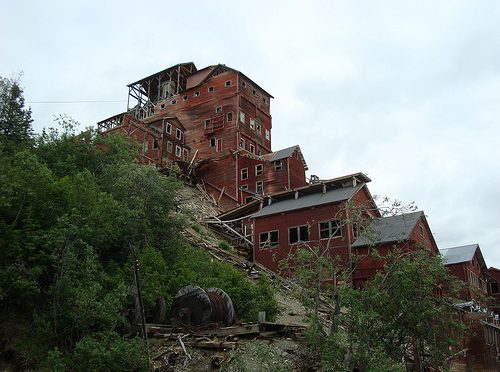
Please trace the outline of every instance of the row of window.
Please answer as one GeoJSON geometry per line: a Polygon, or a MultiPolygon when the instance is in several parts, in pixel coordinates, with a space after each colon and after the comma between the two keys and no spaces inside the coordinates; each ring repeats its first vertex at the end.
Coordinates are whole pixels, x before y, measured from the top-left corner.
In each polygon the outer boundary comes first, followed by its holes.
{"type": "MultiPolygon", "coordinates": [[[[188,150],[184,149],[180,146],[176,145],[175,148],[175,155],[180,158],[182,157],[186,160],[188,155],[188,150]]],[[[169,153],[173,153],[173,143],[169,141],[167,141],[167,150],[169,153]]],[[[152,149],[158,149],[158,141],[155,137],[153,140],[152,149]]],[[[144,152],[148,151],[149,145],[148,141],[144,141],[143,144],[143,150],[144,152]]]]}
{"type": "MultiPolygon", "coordinates": [[[[263,173],[263,164],[259,164],[255,165],[255,176],[261,176],[263,173]]],[[[241,180],[245,180],[249,178],[249,173],[248,168],[242,168],[241,171],[241,180]]],[[[278,160],[274,162],[274,170],[278,170],[282,169],[282,160],[278,160]]]]}
{"type": "MultiPolygon", "coordinates": [[[[255,185],[255,192],[261,194],[263,193],[264,189],[264,182],[262,181],[257,181],[255,185]]],[[[247,184],[243,185],[241,187],[242,192],[243,191],[248,191],[249,189],[247,184]]]]}
{"type": "MultiPolygon", "coordinates": [[[[247,85],[245,81],[242,81],[241,84],[242,87],[245,88],[246,88],[247,85]]],[[[254,89],[252,89],[252,94],[255,96],[257,96],[257,91],[254,89]]],[[[264,97],[262,97],[262,100],[265,104],[266,102],[266,98],[264,97]]]]}
{"type": "MultiPolygon", "coordinates": [[[[318,224],[320,239],[325,239],[338,237],[342,237],[342,222],[338,219],[333,219],[318,224]]],[[[299,226],[288,228],[288,240],[289,244],[294,244],[302,242],[308,242],[310,239],[310,226],[308,225],[299,226]]],[[[279,231],[277,230],[260,233],[259,247],[264,248],[275,247],[279,245],[279,231]]]]}
{"type": "MultiPolygon", "coordinates": [[[[165,125],[165,123],[163,124],[164,128],[163,128],[168,134],[172,134],[172,124],[168,122],[165,125]]],[[[182,138],[182,132],[179,128],[175,128],[175,137],[179,140],[183,139],[182,138]]]]}
{"type": "MultiPolygon", "coordinates": [[[[252,154],[256,154],[256,155],[260,156],[262,155],[262,151],[258,146],[256,152],[256,147],[253,143],[249,141],[248,147],[248,151],[252,154]]],[[[244,138],[240,138],[239,147],[240,149],[247,150],[246,145],[246,141],[244,138]]]]}
{"type": "MultiPolygon", "coordinates": [[[[254,119],[253,118],[249,118],[249,128],[255,131],[256,131],[257,134],[261,135],[262,133],[262,125],[254,119]]],[[[239,118],[241,123],[245,124],[246,115],[245,112],[241,111],[240,110],[240,114],[239,118]]],[[[264,130],[265,134],[265,138],[270,141],[270,131],[267,129],[264,130]]]]}
{"type": "MultiPolygon", "coordinates": [[[[225,87],[228,87],[232,85],[232,84],[231,80],[229,80],[225,82],[225,87]]],[[[209,86],[207,90],[210,93],[214,91],[216,89],[212,86],[209,86]]],[[[195,97],[199,97],[201,94],[201,92],[199,91],[195,91],[193,95],[195,97]]],[[[177,99],[172,99],[170,102],[170,104],[174,105],[177,103],[177,99]]],[[[184,95],[183,97],[183,101],[188,101],[189,97],[188,95],[184,95]]],[[[160,106],[161,110],[165,108],[165,104],[163,102],[160,106]]],[[[166,93],[161,95],[163,96],[161,97],[166,97],[166,93]]]]}

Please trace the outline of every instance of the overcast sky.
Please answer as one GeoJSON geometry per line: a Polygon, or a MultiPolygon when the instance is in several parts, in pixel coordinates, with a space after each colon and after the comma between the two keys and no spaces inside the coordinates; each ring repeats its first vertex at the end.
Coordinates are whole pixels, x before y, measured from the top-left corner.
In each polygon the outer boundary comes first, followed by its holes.
{"type": "Polygon", "coordinates": [[[54,125],[53,116],[67,113],[86,127],[125,110],[128,91],[126,85],[177,63],[193,61],[198,68],[223,63],[244,73],[275,97],[271,104],[273,119],[273,151],[299,143],[309,167],[309,173],[328,179],[360,171],[372,178],[371,193],[415,203],[426,215],[440,249],[475,243],[479,244],[488,266],[500,267],[500,154],[500,4],[499,0],[483,1],[254,1],[250,2],[226,1],[48,1],[0,0],[0,76],[11,77],[22,71],[21,83],[33,112],[35,130],[54,125]],[[84,103],[39,103],[61,101],[100,101],[84,103]]]}

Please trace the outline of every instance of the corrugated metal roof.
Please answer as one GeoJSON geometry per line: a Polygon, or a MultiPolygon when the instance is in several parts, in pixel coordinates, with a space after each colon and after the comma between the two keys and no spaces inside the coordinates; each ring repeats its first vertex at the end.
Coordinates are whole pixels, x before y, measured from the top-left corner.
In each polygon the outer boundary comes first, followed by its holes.
{"type": "Polygon", "coordinates": [[[279,150],[278,151],[263,155],[262,156],[263,159],[269,162],[273,162],[278,160],[285,159],[291,156],[292,156],[295,151],[298,151],[298,154],[306,170],[308,169],[305,160],[298,144],[293,146],[279,150]]]}
{"type": "Polygon", "coordinates": [[[305,208],[347,200],[353,196],[356,192],[364,186],[363,182],[354,187],[353,186],[328,190],[324,193],[321,192],[300,196],[296,199],[290,199],[280,200],[264,207],[256,213],[249,217],[257,218],[261,217],[305,208]]]}
{"type": "Polygon", "coordinates": [[[449,248],[440,250],[441,255],[442,254],[445,265],[455,264],[460,263],[472,261],[475,253],[479,246],[478,244],[470,244],[472,245],[467,245],[449,248]]]}
{"type": "Polygon", "coordinates": [[[353,243],[352,247],[359,247],[368,245],[392,242],[403,241],[409,238],[410,234],[420,217],[424,215],[422,211],[419,211],[411,213],[386,217],[375,218],[366,229],[367,234],[361,236],[353,243]]]}

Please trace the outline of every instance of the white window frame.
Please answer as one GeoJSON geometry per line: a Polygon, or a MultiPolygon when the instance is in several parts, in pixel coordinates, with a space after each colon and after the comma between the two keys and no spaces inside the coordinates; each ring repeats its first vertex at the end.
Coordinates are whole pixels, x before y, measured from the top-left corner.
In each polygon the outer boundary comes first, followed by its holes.
{"type": "Polygon", "coordinates": [[[250,117],[249,124],[250,129],[255,130],[255,119],[251,118],[250,117]]]}
{"type": "Polygon", "coordinates": [[[299,226],[295,226],[288,229],[288,237],[289,243],[290,245],[295,244],[297,244],[310,241],[310,235],[309,226],[307,225],[301,225],[299,226]],[[297,240],[293,242],[292,243],[291,234],[292,230],[296,230],[297,240]],[[303,238],[302,234],[306,229],[307,231],[307,240],[301,239],[303,238]]]}
{"type": "Polygon", "coordinates": [[[255,187],[256,193],[261,194],[265,193],[264,192],[264,182],[262,181],[257,181],[256,184],[256,189],[255,187]]]}
{"type": "Polygon", "coordinates": [[[182,139],[182,131],[178,128],[176,128],[176,138],[180,140],[182,139]]]}
{"type": "Polygon", "coordinates": [[[248,179],[248,168],[242,168],[241,171],[241,180],[245,180],[248,179]]]}
{"type": "Polygon", "coordinates": [[[257,164],[255,167],[255,175],[258,176],[262,175],[263,173],[263,164],[257,164]]]}
{"type": "Polygon", "coordinates": [[[182,154],[182,150],[180,146],[176,145],[175,154],[175,156],[181,158],[182,154]]]}

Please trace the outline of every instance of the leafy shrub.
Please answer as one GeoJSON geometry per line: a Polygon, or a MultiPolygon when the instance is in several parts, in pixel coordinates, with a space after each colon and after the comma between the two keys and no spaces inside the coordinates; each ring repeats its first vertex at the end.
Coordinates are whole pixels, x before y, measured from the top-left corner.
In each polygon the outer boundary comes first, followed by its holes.
{"type": "Polygon", "coordinates": [[[82,338],[76,345],[75,349],[70,357],[71,361],[71,369],[78,371],[148,371],[147,351],[143,340],[136,338],[129,340],[123,338],[114,332],[103,332],[82,338]]]}
{"type": "Polygon", "coordinates": [[[218,245],[218,247],[226,251],[230,251],[233,250],[232,246],[225,240],[219,240],[218,245]]]}

